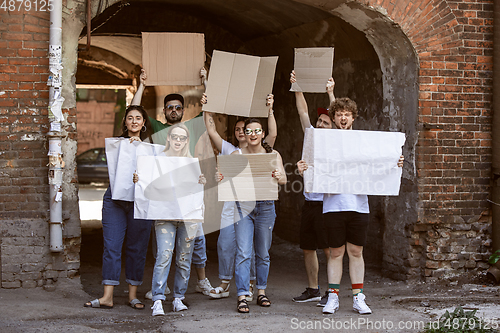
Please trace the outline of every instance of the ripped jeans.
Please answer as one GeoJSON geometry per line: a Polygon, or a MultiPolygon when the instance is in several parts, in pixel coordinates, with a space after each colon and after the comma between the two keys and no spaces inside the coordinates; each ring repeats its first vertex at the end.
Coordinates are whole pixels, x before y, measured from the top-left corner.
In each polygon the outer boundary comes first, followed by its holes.
{"type": "Polygon", "coordinates": [[[174,248],[176,246],[176,259],[175,263],[176,267],[173,289],[173,298],[183,298],[188,286],[190,274],[192,256],[194,248],[194,241],[198,228],[198,224],[193,222],[161,221],[155,221],[155,226],[157,245],[157,253],[156,260],[153,272],[152,287],[152,301],[165,300],[165,290],[172,260],[174,248]]]}

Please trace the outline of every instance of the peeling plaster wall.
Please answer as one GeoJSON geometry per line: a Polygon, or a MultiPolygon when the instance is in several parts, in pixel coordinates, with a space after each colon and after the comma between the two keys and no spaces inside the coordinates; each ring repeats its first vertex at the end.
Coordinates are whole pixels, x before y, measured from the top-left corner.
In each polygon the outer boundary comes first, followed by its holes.
{"type": "Polygon", "coordinates": [[[62,39],[63,52],[62,53],[63,70],[62,77],[62,95],[65,99],[62,107],[64,119],[61,124],[63,137],[62,144],[62,148],[63,158],[65,165],[63,176],[63,205],[62,216],[64,225],[63,234],[65,241],[65,252],[67,257],[67,261],[73,262],[75,267],[79,268],[79,259],[81,239],[81,232],[78,199],[78,190],[76,168],[77,140],[76,131],[76,95],[75,74],[77,69],[78,47],[78,38],[85,23],[84,21],[86,8],[86,2],[73,1],[69,1],[63,6],[62,27],[63,32],[62,39]]]}

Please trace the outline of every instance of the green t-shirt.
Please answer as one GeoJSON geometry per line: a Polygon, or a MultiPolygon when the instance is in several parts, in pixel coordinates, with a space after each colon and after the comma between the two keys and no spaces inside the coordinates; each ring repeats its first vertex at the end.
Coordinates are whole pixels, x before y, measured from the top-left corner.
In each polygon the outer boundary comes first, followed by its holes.
{"type": "MultiPolygon", "coordinates": [[[[206,130],[206,129],[202,115],[204,114],[201,111],[197,116],[189,120],[182,123],[188,128],[190,139],[190,152],[192,156],[195,156],[195,147],[198,141],[203,134],[206,130]]],[[[152,138],[154,144],[166,145],[166,141],[168,133],[168,128],[173,125],[163,123],[151,117],[149,117],[153,132],[152,138]]]]}

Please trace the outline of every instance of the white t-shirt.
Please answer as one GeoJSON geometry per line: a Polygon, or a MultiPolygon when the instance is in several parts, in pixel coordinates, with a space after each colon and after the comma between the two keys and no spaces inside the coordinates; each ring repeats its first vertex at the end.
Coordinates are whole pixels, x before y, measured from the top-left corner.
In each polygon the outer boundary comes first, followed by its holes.
{"type": "MultiPolygon", "coordinates": [[[[226,201],[223,205],[223,209],[221,215],[223,219],[234,220],[233,216],[234,214],[234,202],[226,201]]],[[[220,155],[229,155],[233,152],[240,149],[230,143],[224,140],[222,140],[222,149],[220,153],[220,155]]]]}
{"type": "Polygon", "coordinates": [[[230,143],[224,140],[222,140],[222,150],[220,153],[220,155],[229,155],[233,152],[239,149],[230,143]]]}
{"type": "MultiPolygon", "coordinates": [[[[310,192],[312,193],[306,193],[305,190],[305,186],[304,184],[304,189],[303,193],[306,201],[323,201],[323,194],[321,193],[316,193],[310,192]]],[[[314,128],[312,125],[308,128],[314,128]]]]}
{"type": "Polygon", "coordinates": [[[333,212],[354,211],[360,213],[369,213],[369,208],[368,199],[367,195],[343,194],[324,194],[323,203],[323,213],[333,212]]]}
{"type": "Polygon", "coordinates": [[[324,197],[324,194],[320,193],[316,193],[310,192],[312,193],[306,193],[304,188],[304,192],[303,193],[306,201],[323,201],[324,197]]]}

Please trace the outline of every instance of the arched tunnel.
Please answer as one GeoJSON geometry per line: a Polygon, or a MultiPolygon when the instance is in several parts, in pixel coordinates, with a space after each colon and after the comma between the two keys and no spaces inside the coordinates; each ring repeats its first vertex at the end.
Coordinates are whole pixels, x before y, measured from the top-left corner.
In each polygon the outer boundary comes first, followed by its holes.
{"type": "MultiPolygon", "coordinates": [[[[131,1],[125,2],[101,1],[92,4],[93,13],[97,13],[92,19],[91,48],[88,52],[79,51],[76,78],[76,85],[103,86],[133,86],[141,61],[141,32],[191,32],[204,34],[208,67],[213,49],[259,56],[279,56],[274,83],[275,113],[278,125],[278,137],[275,147],[282,155],[288,174],[288,184],[281,188],[277,206],[276,236],[298,243],[300,219],[300,208],[303,202],[301,179],[295,172],[295,164],[301,157],[303,136],[295,105],[294,93],[290,92],[289,74],[293,68],[294,48],[307,47],[335,47],[333,76],[335,80],[335,96],[340,97],[346,96],[356,101],[359,109],[359,116],[354,125],[354,129],[404,132],[407,140],[403,150],[406,161],[404,168],[400,195],[396,197],[370,197],[371,222],[368,241],[364,253],[367,264],[382,269],[393,277],[404,279],[409,270],[405,263],[409,255],[409,226],[415,224],[417,217],[417,182],[415,166],[415,147],[417,138],[418,82],[418,60],[415,50],[401,28],[381,12],[355,1],[337,0],[326,1],[310,0],[295,1],[291,0],[161,0],[155,1],[131,1]]],[[[143,105],[154,115],[157,97],[162,98],[170,89],[149,88],[143,98],[143,105]]],[[[311,118],[316,121],[316,107],[326,107],[328,102],[327,94],[306,94],[311,118]]],[[[81,22],[66,22],[67,26],[74,25],[80,49],[84,48],[87,36],[81,22]]],[[[226,121],[225,128],[229,128],[230,116],[226,121]]]]}

